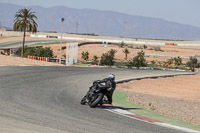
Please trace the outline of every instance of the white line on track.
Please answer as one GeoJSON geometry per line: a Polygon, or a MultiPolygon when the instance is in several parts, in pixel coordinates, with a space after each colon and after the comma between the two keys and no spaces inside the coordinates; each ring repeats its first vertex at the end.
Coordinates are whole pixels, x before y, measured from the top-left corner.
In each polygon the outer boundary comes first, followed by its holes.
{"type": "Polygon", "coordinates": [[[177,126],[170,124],[162,122],[156,121],[157,120],[152,120],[148,118],[138,116],[132,113],[122,109],[118,108],[115,107],[111,105],[112,106],[104,106],[105,108],[105,110],[112,112],[116,114],[120,115],[134,119],[148,123],[163,127],[167,127],[168,128],[177,130],[182,131],[189,133],[200,133],[200,131],[198,131],[182,127],[177,126]],[[143,118],[145,119],[142,119],[143,118]]]}

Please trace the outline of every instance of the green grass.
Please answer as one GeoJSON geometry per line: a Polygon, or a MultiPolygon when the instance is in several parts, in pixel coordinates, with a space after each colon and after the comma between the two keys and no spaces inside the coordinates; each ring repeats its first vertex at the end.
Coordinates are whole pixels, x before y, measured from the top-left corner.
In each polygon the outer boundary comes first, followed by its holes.
{"type": "Polygon", "coordinates": [[[73,66],[88,66],[90,64],[80,63],[76,63],[76,64],[71,65],[73,66]]]}
{"type": "Polygon", "coordinates": [[[113,99],[114,103],[113,101],[114,106],[117,106],[125,108],[130,112],[140,116],[151,118],[151,119],[160,121],[174,125],[187,128],[200,131],[200,127],[195,125],[189,124],[189,123],[178,120],[171,118],[163,116],[155,112],[150,111],[144,108],[127,101],[127,93],[117,90],[115,90],[113,97],[113,99]]]}
{"type": "Polygon", "coordinates": [[[0,43],[0,45],[3,45],[11,43],[9,42],[3,42],[5,43],[0,43]]]}

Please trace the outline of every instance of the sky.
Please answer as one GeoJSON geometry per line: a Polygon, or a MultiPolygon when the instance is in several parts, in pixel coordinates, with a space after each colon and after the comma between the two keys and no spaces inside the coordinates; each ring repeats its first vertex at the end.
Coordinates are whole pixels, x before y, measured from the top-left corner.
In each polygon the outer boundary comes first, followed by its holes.
{"type": "Polygon", "coordinates": [[[176,22],[178,23],[191,25],[195,26],[200,27],[200,0],[0,0],[0,3],[8,3],[20,5],[25,6],[31,6],[35,5],[47,8],[49,7],[58,6],[65,6],[78,9],[83,9],[87,8],[100,10],[104,10],[115,11],[132,15],[151,17],[164,19],[172,22],[176,22]]]}

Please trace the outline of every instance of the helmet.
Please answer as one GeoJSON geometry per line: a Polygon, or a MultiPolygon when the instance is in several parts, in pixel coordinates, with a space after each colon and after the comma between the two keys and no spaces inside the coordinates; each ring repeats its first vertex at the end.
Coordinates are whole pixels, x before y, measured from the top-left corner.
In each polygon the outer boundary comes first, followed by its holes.
{"type": "Polygon", "coordinates": [[[107,77],[110,79],[115,80],[115,75],[113,74],[111,74],[107,77]]]}

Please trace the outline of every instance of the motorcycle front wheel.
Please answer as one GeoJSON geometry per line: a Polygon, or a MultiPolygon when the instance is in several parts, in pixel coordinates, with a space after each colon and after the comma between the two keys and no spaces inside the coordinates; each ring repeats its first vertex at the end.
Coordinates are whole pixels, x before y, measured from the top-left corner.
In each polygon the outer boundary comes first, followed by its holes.
{"type": "Polygon", "coordinates": [[[93,95],[93,96],[88,103],[88,104],[91,108],[95,108],[102,100],[104,96],[104,94],[102,93],[97,93],[93,95]]]}

